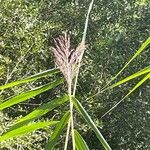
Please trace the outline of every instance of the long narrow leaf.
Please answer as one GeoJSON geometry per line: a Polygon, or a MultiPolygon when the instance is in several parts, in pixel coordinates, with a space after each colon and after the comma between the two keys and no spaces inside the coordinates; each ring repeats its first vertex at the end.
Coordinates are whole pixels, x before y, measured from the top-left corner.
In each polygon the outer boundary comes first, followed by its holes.
{"type": "Polygon", "coordinates": [[[64,128],[67,124],[70,117],[70,112],[66,112],[65,114],[57,125],[55,129],[48,142],[45,147],[45,150],[53,150],[55,145],[56,145],[56,141],[57,143],[59,136],[60,138],[60,135],[62,132],[64,128]]]}
{"type": "Polygon", "coordinates": [[[115,108],[126,98],[140,86],[147,80],[150,78],[150,73],[147,75],[133,87],[121,100],[110,109],[101,117],[103,117],[109,113],[115,108]]]}
{"type": "Polygon", "coordinates": [[[75,131],[74,129],[75,141],[75,142],[77,150],[89,150],[89,149],[86,143],[83,138],[76,129],[75,131]]]}
{"type": "Polygon", "coordinates": [[[118,82],[110,86],[109,88],[113,88],[122,84],[129,81],[130,80],[131,80],[142,75],[150,72],[150,66],[142,70],[140,70],[140,71],[133,74],[118,82]]]}
{"type": "Polygon", "coordinates": [[[148,38],[147,39],[136,52],[132,57],[125,65],[113,78],[109,81],[107,85],[109,84],[117,78],[126,68],[139,54],[140,56],[140,54],[150,43],[150,37],[148,38]]]}
{"type": "Polygon", "coordinates": [[[20,136],[28,133],[38,129],[43,128],[47,126],[51,126],[56,124],[59,122],[57,121],[48,121],[46,122],[40,122],[24,126],[19,128],[15,130],[13,130],[4,134],[1,136],[0,137],[0,141],[3,141],[13,137],[20,136]]]}
{"type": "Polygon", "coordinates": [[[9,132],[11,130],[13,130],[19,127],[23,126],[32,121],[44,115],[55,108],[68,101],[68,97],[67,95],[63,95],[65,96],[60,97],[48,102],[49,103],[46,103],[36,109],[24,117],[18,120],[16,124],[11,127],[8,131],[9,132]]]}
{"type": "Polygon", "coordinates": [[[34,81],[40,78],[50,75],[58,73],[60,71],[57,69],[51,69],[44,71],[40,73],[38,73],[34,75],[28,77],[21,80],[15,81],[4,85],[0,86],[0,90],[4,90],[4,89],[12,87],[20,84],[29,82],[34,81]]]}
{"type": "Polygon", "coordinates": [[[57,86],[58,85],[62,83],[63,83],[64,80],[62,79],[58,79],[60,80],[57,80],[53,82],[37,88],[26,92],[21,94],[9,99],[4,102],[0,104],[0,110],[4,109],[18,103],[22,102],[31,98],[50,89],[57,86]]]}
{"type": "Polygon", "coordinates": [[[125,99],[127,97],[140,86],[148,79],[150,78],[150,73],[147,75],[140,81],[133,87],[135,88],[132,88],[129,92],[124,98],[125,99]]]}
{"type": "Polygon", "coordinates": [[[111,150],[110,146],[108,144],[98,129],[95,124],[86,111],[81,104],[76,98],[72,97],[72,100],[76,109],[79,111],[88,124],[92,129],[95,133],[97,137],[102,144],[105,149],[107,150],[111,150]]]}
{"type": "Polygon", "coordinates": [[[139,54],[140,56],[140,54],[150,43],[150,37],[147,38],[147,39],[136,52],[132,57],[125,65],[114,77],[110,79],[106,85],[101,89],[101,91],[89,97],[88,99],[90,99],[103,92],[106,91],[106,90],[111,88],[111,86],[107,86],[114,81],[127,67],[139,54]]]}

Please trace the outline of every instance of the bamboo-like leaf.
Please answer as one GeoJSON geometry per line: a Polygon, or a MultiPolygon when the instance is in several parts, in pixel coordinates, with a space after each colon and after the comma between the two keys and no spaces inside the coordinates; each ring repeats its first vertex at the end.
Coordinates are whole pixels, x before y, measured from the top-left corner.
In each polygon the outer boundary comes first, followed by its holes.
{"type": "Polygon", "coordinates": [[[57,121],[48,121],[46,122],[40,122],[32,124],[27,125],[16,129],[17,130],[13,130],[9,132],[5,133],[1,136],[0,137],[0,141],[3,141],[13,137],[20,136],[28,133],[38,129],[43,128],[47,126],[51,126],[56,124],[59,122],[57,121]]]}
{"type": "Polygon", "coordinates": [[[29,82],[34,81],[38,79],[46,76],[55,74],[59,72],[59,70],[57,69],[51,69],[44,71],[40,73],[38,73],[36,74],[23,79],[9,83],[4,85],[0,86],[0,90],[4,90],[4,89],[12,87],[20,84],[29,82]]]}
{"type": "Polygon", "coordinates": [[[150,78],[150,72],[149,74],[145,76],[142,80],[135,85],[134,88],[132,88],[129,92],[124,98],[128,97],[128,96],[140,86],[148,79],[150,78]]]}
{"type": "Polygon", "coordinates": [[[70,112],[66,112],[65,114],[57,125],[55,129],[48,142],[45,147],[45,150],[53,150],[55,145],[56,145],[56,141],[57,143],[59,136],[60,138],[60,135],[62,132],[64,128],[67,124],[70,117],[70,112]]]}
{"type": "Polygon", "coordinates": [[[24,117],[19,119],[16,123],[16,124],[11,127],[8,131],[8,132],[15,129],[25,125],[30,122],[44,115],[55,108],[68,101],[68,95],[63,95],[65,96],[60,97],[48,102],[49,103],[46,103],[36,109],[24,117]]]}
{"type": "Polygon", "coordinates": [[[57,80],[53,82],[37,88],[31,90],[26,92],[22,93],[21,94],[9,99],[4,102],[0,104],[0,110],[4,109],[18,103],[22,102],[35,96],[48,90],[55,87],[60,84],[64,82],[64,79],[60,79],[58,80],[57,80]]]}
{"type": "Polygon", "coordinates": [[[95,133],[97,137],[102,144],[105,149],[107,150],[111,150],[110,146],[108,144],[101,133],[100,132],[93,121],[88,114],[81,104],[76,98],[72,97],[72,100],[76,109],[79,111],[88,124],[92,129],[95,133]]]}
{"type": "Polygon", "coordinates": [[[122,84],[129,81],[130,80],[131,80],[142,75],[150,72],[150,66],[142,70],[140,70],[140,71],[133,74],[129,76],[122,80],[121,80],[118,82],[110,86],[109,88],[113,88],[122,84]]]}
{"type": "Polygon", "coordinates": [[[89,150],[89,149],[86,143],[83,138],[76,129],[75,131],[74,129],[75,141],[75,142],[77,150],[89,150]]]}
{"type": "Polygon", "coordinates": [[[101,117],[103,117],[109,113],[115,108],[126,98],[140,86],[147,80],[150,78],[150,73],[147,74],[149,75],[147,75],[134,86],[122,99],[110,109],[101,117]]]}
{"type": "MultiPolygon", "coordinates": [[[[118,77],[127,67],[137,56],[141,54],[141,53],[150,43],[150,37],[147,38],[147,39],[136,52],[132,57],[125,65],[114,77],[110,79],[106,85],[101,89],[101,91],[89,97],[88,99],[90,99],[103,92],[107,90],[107,89],[114,88],[110,86],[107,86],[118,77]]],[[[121,83],[117,83],[116,85],[115,84],[111,86],[115,86],[114,87],[117,86],[117,84],[120,85],[118,84],[122,84],[121,82],[123,81],[119,82],[121,83]]],[[[124,79],[123,83],[126,81],[124,79]]],[[[128,78],[129,80],[131,79],[129,78],[128,78]]],[[[143,73],[144,75],[144,72],[143,73]]]]}
{"type": "Polygon", "coordinates": [[[109,84],[119,76],[126,68],[139,54],[140,56],[140,54],[150,43],[150,37],[148,38],[147,39],[136,52],[132,57],[120,71],[109,81],[107,85],[109,84]]]}

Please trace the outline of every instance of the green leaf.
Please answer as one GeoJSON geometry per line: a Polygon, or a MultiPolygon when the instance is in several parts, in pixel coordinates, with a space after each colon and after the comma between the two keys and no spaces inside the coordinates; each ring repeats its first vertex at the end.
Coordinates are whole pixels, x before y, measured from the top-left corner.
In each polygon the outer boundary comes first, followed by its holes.
{"type": "Polygon", "coordinates": [[[126,82],[128,82],[128,81],[140,76],[149,72],[150,72],[150,66],[142,70],[140,70],[140,71],[133,74],[118,82],[110,86],[109,88],[113,88],[122,84],[126,82]]]}
{"type": "Polygon", "coordinates": [[[75,142],[77,150],[89,150],[88,146],[87,145],[83,138],[76,129],[75,131],[74,129],[75,142]]]}
{"type": "Polygon", "coordinates": [[[120,71],[107,83],[109,84],[119,76],[126,68],[139,54],[140,56],[140,54],[150,43],[150,37],[148,38],[147,39],[136,52],[132,57],[120,71]]]}
{"type": "Polygon", "coordinates": [[[19,119],[16,124],[11,127],[8,131],[8,132],[17,128],[23,126],[32,121],[44,115],[55,108],[68,101],[68,95],[63,95],[65,96],[60,97],[48,102],[49,103],[46,103],[36,109],[24,117],[19,119]]]}
{"type": "Polygon", "coordinates": [[[60,79],[58,80],[57,80],[53,82],[37,88],[35,89],[33,89],[29,91],[22,93],[21,94],[9,99],[4,102],[0,104],[0,110],[4,109],[18,103],[22,102],[35,96],[40,94],[41,93],[42,93],[50,89],[55,87],[60,84],[64,82],[64,79],[60,79]]]}
{"type": "Polygon", "coordinates": [[[135,85],[129,92],[123,99],[125,99],[127,97],[140,86],[148,79],[150,78],[150,72],[149,74],[145,76],[142,80],[135,85]]]}
{"type": "Polygon", "coordinates": [[[55,145],[56,145],[56,141],[57,143],[59,136],[60,138],[60,135],[62,132],[64,128],[67,124],[69,120],[70,116],[70,112],[66,112],[65,114],[57,125],[55,129],[48,142],[45,147],[45,150],[53,150],[55,145]]]}
{"type": "Polygon", "coordinates": [[[28,77],[24,79],[12,82],[5,85],[0,86],[0,90],[4,90],[4,89],[12,87],[20,84],[29,82],[34,81],[38,79],[46,76],[49,75],[55,74],[59,72],[59,70],[57,69],[49,69],[51,70],[47,70],[40,73],[38,73],[34,75],[28,77]]]}
{"type": "MultiPolygon", "coordinates": [[[[148,38],[147,39],[136,52],[132,57],[125,65],[114,77],[110,79],[106,85],[101,89],[101,91],[89,97],[88,99],[90,99],[103,92],[107,90],[108,89],[113,88],[114,85],[114,87],[120,84],[122,84],[121,82],[123,82],[123,83],[127,81],[124,80],[124,81],[119,82],[121,83],[113,84],[112,88],[111,86],[108,86],[111,82],[115,80],[127,67],[139,54],[140,56],[140,54],[150,43],[150,37],[148,38]]],[[[130,76],[127,80],[130,80],[130,78],[135,78],[133,76],[131,77],[130,76]]],[[[143,73],[144,75],[144,71],[143,69],[143,73]]],[[[137,74],[135,76],[139,76],[137,74]]],[[[141,74],[142,76],[142,71],[141,74]]]]}
{"type": "Polygon", "coordinates": [[[98,129],[95,124],[86,111],[81,104],[76,98],[72,97],[72,100],[76,109],[79,111],[88,124],[92,129],[95,133],[97,137],[102,144],[105,149],[107,150],[111,150],[110,146],[108,144],[98,129]]]}
{"type": "Polygon", "coordinates": [[[116,104],[110,109],[101,117],[103,117],[109,113],[115,108],[127,97],[133,92],[147,80],[150,78],[150,73],[147,75],[134,86],[119,102],[116,103],[118,104],[116,104]]]}
{"type": "Polygon", "coordinates": [[[32,124],[27,125],[16,129],[17,130],[13,130],[9,132],[5,133],[1,136],[0,137],[0,141],[3,141],[13,137],[20,136],[28,133],[38,129],[43,128],[47,126],[51,126],[56,124],[59,122],[57,121],[48,121],[46,122],[40,122],[32,124]]]}

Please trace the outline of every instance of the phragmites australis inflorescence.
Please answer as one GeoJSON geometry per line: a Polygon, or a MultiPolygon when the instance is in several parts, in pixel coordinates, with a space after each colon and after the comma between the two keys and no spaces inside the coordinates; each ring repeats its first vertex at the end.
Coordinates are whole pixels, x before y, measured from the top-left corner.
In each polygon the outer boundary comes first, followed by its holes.
{"type": "Polygon", "coordinates": [[[64,36],[60,36],[54,40],[55,47],[51,47],[52,50],[54,54],[55,60],[56,65],[59,67],[65,78],[67,82],[69,82],[76,76],[78,68],[78,64],[80,63],[81,59],[83,50],[84,52],[85,46],[85,45],[81,43],[76,49],[71,48],[70,37],[70,35],[65,32],[64,36]]]}

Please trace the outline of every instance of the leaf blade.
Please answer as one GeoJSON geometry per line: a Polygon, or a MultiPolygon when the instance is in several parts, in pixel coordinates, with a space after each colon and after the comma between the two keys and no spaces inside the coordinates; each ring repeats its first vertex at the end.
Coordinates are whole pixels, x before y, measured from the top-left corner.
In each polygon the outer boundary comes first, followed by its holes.
{"type": "Polygon", "coordinates": [[[124,98],[128,97],[128,96],[140,86],[148,79],[149,79],[150,75],[150,73],[147,75],[134,86],[124,98]]]}
{"type": "Polygon", "coordinates": [[[147,74],[149,75],[147,75],[134,86],[122,99],[118,102],[110,109],[100,118],[102,118],[109,113],[115,108],[126,98],[140,86],[147,80],[150,78],[150,73],[147,74]]]}
{"type": "Polygon", "coordinates": [[[125,78],[110,86],[109,88],[113,88],[122,84],[133,79],[142,75],[150,72],[150,65],[149,67],[145,68],[144,69],[137,72],[125,78]]]}
{"type": "Polygon", "coordinates": [[[45,150],[53,150],[55,145],[57,144],[55,143],[59,140],[58,139],[64,128],[67,124],[70,117],[70,112],[69,111],[65,113],[65,114],[57,125],[55,129],[48,142],[45,147],[45,150]]]}
{"type": "Polygon", "coordinates": [[[83,138],[76,129],[75,131],[74,129],[75,141],[75,142],[77,150],[89,150],[89,149],[86,143],[83,138]]]}
{"type": "Polygon", "coordinates": [[[101,133],[100,132],[93,121],[88,114],[81,104],[76,98],[72,97],[72,100],[76,109],[79,111],[85,120],[95,133],[97,137],[103,146],[106,150],[111,150],[110,146],[108,144],[101,133]]]}
{"type": "Polygon", "coordinates": [[[112,79],[111,78],[107,85],[109,84],[117,78],[127,67],[139,54],[140,56],[140,54],[150,43],[150,38],[149,36],[146,40],[135,53],[131,58],[124,66],[112,79]]]}
{"type": "Polygon", "coordinates": [[[45,85],[31,90],[18,95],[12,98],[11,98],[0,104],[0,110],[2,110],[13,105],[17,104],[26,100],[40,94],[41,93],[42,93],[54,87],[55,87],[64,82],[64,79],[59,79],[51,83],[49,83],[45,85]]]}
{"type": "Polygon", "coordinates": [[[33,131],[47,126],[51,126],[56,124],[57,123],[59,122],[57,121],[48,121],[46,122],[40,122],[24,126],[19,128],[15,130],[13,130],[9,132],[5,133],[1,136],[0,137],[0,141],[2,141],[18,136],[20,136],[33,131]]]}
{"type": "Polygon", "coordinates": [[[8,132],[24,125],[25,125],[30,122],[44,115],[55,108],[64,103],[68,101],[68,95],[64,95],[58,98],[53,99],[55,100],[49,101],[49,102],[42,105],[27,115],[22,118],[19,119],[8,131],[8,132]]]}
{"type": "Polygon", "coordinates": [[[45,71],[44,71],[40,73],[38,73],[36,74],[23,79],[16,81],[3,85],[0,86],[0,90],[3,90],[17,85],[29,82],[34,81],[38,79],[46,76],[49,75],[55,74],[59,72],[59,70],[57,69],[50,69],[45,71]]]}

